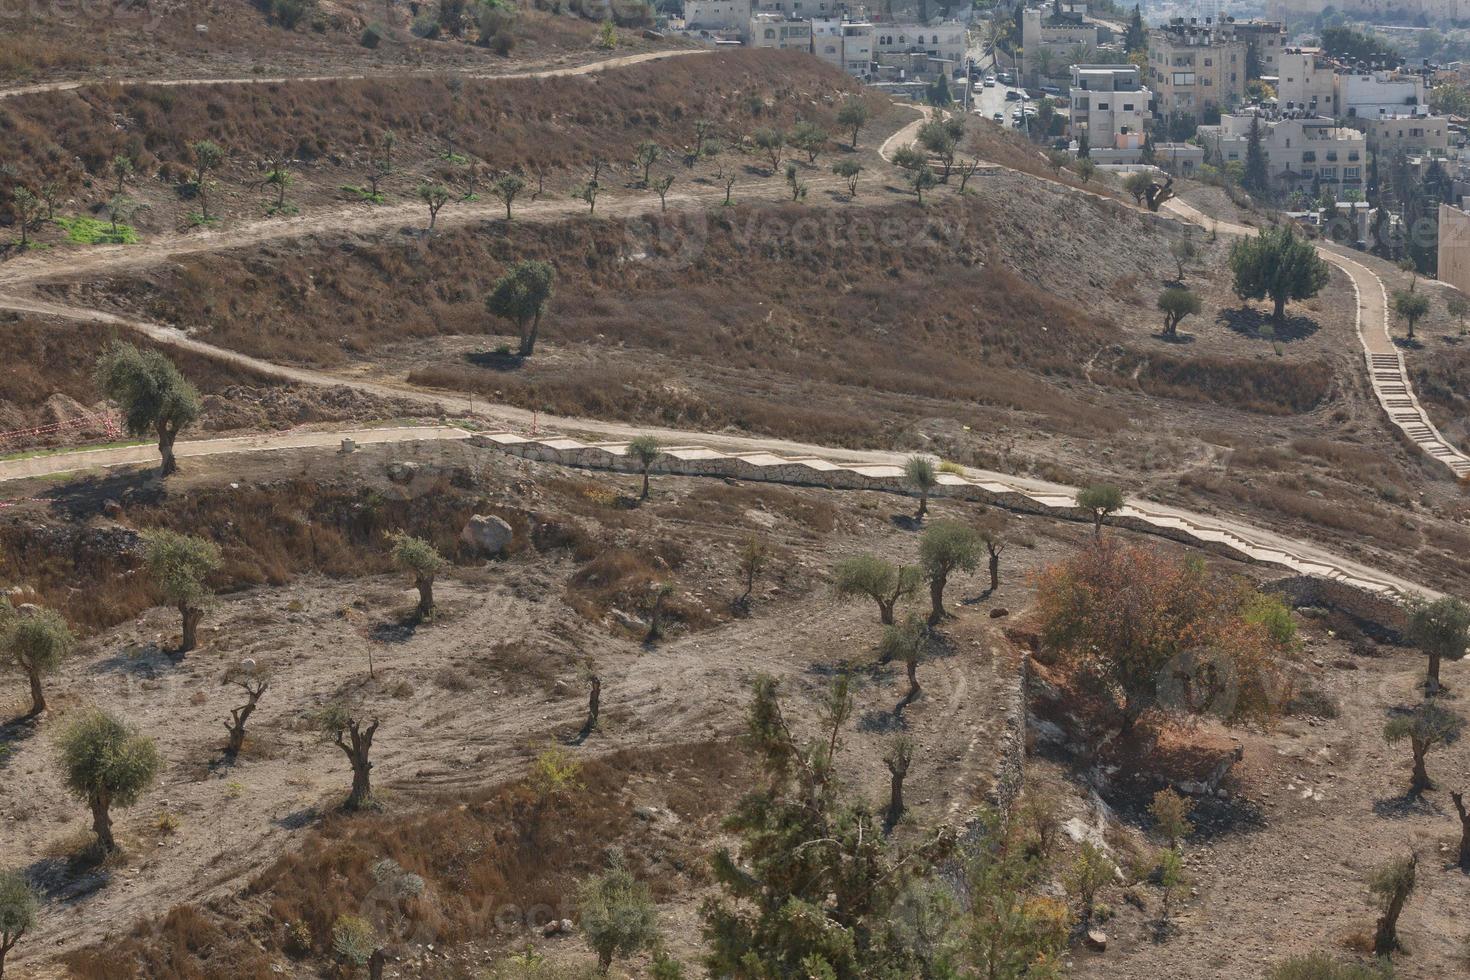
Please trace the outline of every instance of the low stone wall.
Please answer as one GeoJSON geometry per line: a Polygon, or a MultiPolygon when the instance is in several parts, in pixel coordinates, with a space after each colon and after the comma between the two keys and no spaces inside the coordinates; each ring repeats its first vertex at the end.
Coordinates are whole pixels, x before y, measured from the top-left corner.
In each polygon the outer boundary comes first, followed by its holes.
{"type": "Polygon", "coordinates": [[[1409,612],[1403,604],[1389,597],[1371,594],[1350,585],[1319,577],[1298,575],[1282,578],[1271,583],[1269,588],[1280,594],[1294,607],[1318,607],[1343,613],[1367,635],[1380,642],[1401,643],[1409,612]]]}

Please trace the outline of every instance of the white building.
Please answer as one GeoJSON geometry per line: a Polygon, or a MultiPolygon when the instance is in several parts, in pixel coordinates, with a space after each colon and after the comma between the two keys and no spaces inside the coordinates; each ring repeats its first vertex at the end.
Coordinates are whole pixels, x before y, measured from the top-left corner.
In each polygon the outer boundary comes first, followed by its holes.
{"type": "Polygon", "coordinates": [[[760,13],[752,16],[749,22],[748,32],[749,44],[753,47],[810,51],[812,34],[811,21],[796,19],[788,19],[785,15],[774,13],[760,13]]]}
{"type": "Polygon", "coordinates": [[[871,76],[874,60],[875,28],[872,23],[864,21],[850,21],[840,18],[817,18],[812,20],[812,52],[822,59],[861,79],[871,76]]]}
{"type": "Polygon", "coordinates": [[[1045,8],[1028,8],[1023,12],[1022,29],[1022,54],[1021,71],[1026,84],[1036,85],[1045,84],[1048,77],[1064,77],[1067,66],[1079,60],[1087,61],[1100,45],[1099,27],[1096,23],[1084,20],[1084,14],[1065,11],[1058,18],[1049,3],[1045,8]]]}
{"type": "Polygon", "coordinates": [[[1269,177],[1280,189],[1308,189],[1317,181],[1334,188],[1340,197],[1345,190],[1362,190],[1366,170],[1367,142],[1364,134],[1354,129],[1339,126],[1334,119],[1297,113],[1247,113],[1223,115],[1220,125],[1198,127],[1198,135],[1210,152],[1211,162],[1221,166],[1236,162],[1246,163],[1253,121],[1259,117],[1261,144],[1269,177]]]}
{"type": "Polygon", "coordinates": [[[1149,115],[1150,92],[1142,86],[1140,70],[1135,66],[1108,65],[1102,66],[1077,65],[1072,67],[1069,118],[1072,138],[1080,141],[1082,132],[1086,132],[1091,149],[1142,150],[1145,120],[1149,115]]]}
{"type": "Polygon", "coordinates": [[[1421,75],[1391,70],[1361,70],[1345,67],[1314,48],[1291,48],[1281,54],[1277,89],[1278,101],[1284,109],[1303,109],[1316,114],[1336,117],[1369,119],[1419,113],[1427,103],[1425,81],[1421,75]]]}
{"type": "Polygon", "coordinates": [[[966,37],[966,25],[957,21],[949,21],[932,26],[900,23],[884,23],[875,25],[874,46],[875,55],[905,54],[922,53],[932,58],[961,63],[967,50],[966,37]]]}
{"type": "Polygon", "coordinates": [[[744,30],[748,27],[752,14],[752,0],[685,0],[684,7],[685,28],[691,30],[744,30]]]}

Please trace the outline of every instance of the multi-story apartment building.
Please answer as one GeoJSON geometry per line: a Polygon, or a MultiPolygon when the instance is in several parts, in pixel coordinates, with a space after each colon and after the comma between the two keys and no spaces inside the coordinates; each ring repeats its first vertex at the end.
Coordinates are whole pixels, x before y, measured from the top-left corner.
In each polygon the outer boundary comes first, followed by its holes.
{"type": "MultiPolygon", "coordinates": [[[[1281,22],[1256,20],[1240,21],[1228,17],[1219,25],[1223,33],[1245,43],[1248,54],[1254,52],[1258,77],[1266,76],[1277,77],[1280,69],[1280,54],[1286,47],[1287,40],[1285,26],[1281,22]]],[[[1245,61],[1249,65],[1250,57],[1245,61]]]]}
{"type": "Polygon", "coordinates": [[[873,50],[878,61],[887,55],[923,53],[930,57],[959,64],[963,61],[966,49],[966,25],[957,21],[949,21],[931,26],[909,23],[883,23],[875,25],[873,50]]]}
{"type": "Polygon", "coordinates": [[[749,20],[748,37],[750,46],[763,48],[792,49],[810,51],[812,34],[811,22],[803,19],[794,19],[779,13],[756,13],[749,20]]]}
{"type": "Polygon", "coordinates": [[[1349,121],[1365,131],[1369,148],[1376,154],[1386,157],[1395,155],[1401,151],[1412,156],[1445,157],[1449,155],[1450,137],[1447,118],[1431,115],[1422,108],[1418,112],[1384,113],[1375,117],[1358,117],[1349,121]]]}
{"type": "Polygon", "coordinates": [[[1200,117],[1209,109],[1229,110],[1243,102],[1246,88],[1246,42],[1210,23],[1177,18],[1167,26],[1150,31],[1148,84],[1155,95],[1157,114],[1168,117],[1187,115],[1200,117]]]}
{"type": "Polygon", "coordinates": [[[686,30],[746,30],[753,12],[752,0],[684,0],[684,17],[686,30]]]}
{"type": "Polygon", "coordinates": [[[812,52],[822,59],[861,79],[871,76],[875,57],[875,26],[869,21],[851,21],[835,17],[831,18],[813,18],[812,23],[812,52]]]}
{"type": "Polygon", "coordinates": [[[1149,115],[1150,92],[1141,85],[1141,74],[1138,67],[1113,65],[1097,66],[1078,65],[1072,67],[1069,112],[1069,120],[1072,138],[1080,141],[1082,133],[1086,133],[1089,146],[1093,149],[1141,149],[1144,138],[1144,124],[1149,115]]]}
{"type": "Polygon", "coordinates": [[[1362,189],[1366,171],[1367,141],[1363,132],[1340,125],[1333,119],[1296,112],[1276,113],[1261,111],[1222,116],[1221,124],[1200,126],[1197,134],[1209,151],[1211,161],[1219,164],[1246,163],[1253,124],[1259,119],[1259,135],[1268,174],[1275,185],[1282,190],[1309,189],[1315,181],[1334,188],[1339,192],[1362,189]]]}
{"type": "Polygon", "coordinates": [[[1050,4],[1043,8],[1028,8],[1023,12],[1021,73],[1025,83],[1031,85],[1045,84],[1046,78],[1065,77],[1069,65],[1079,61],[1086,62],[1100,44],[1099,25],[1085,20],[1083,14],[1065,10],[1058,17],[1050,4]]]}

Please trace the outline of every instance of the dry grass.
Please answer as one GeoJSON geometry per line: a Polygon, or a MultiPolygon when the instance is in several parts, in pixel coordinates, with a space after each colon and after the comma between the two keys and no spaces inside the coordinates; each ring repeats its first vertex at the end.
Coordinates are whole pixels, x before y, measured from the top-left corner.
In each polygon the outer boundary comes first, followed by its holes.
{"type": "Polygon", "coordinates": [[[103,175],[115,154],[132,156],[139,172],[172,181],[184,179],[193,160],[188,144],[207,137],[226,148],[231,158],[224,174],[256,180],[253,161],[281,152],[304,164],[343,165],[364,169],[370,148],[386,129],[398,135],[400,163],[441,151],[452,137],[456,149],[495,169],[556,170],[587,165],[595,158],[626,164],[638,143],[651,138],[675,149],[691,141],[693,120],[707,117],[717,122],[722,140],[741,136],[760,126],[790,124],[798,115],[820,121],[831,116],[840,97],[859,88],[846,74],[795,51],[728,52],[638,65],[596,76],[482,81],[432,77],[175,88],[106,86],[9,100],[0,106],[0,130],[9,133],[0,150],[0,163],[14,166],[23,181],[103,175]]]}
{"type": "Polygon", "coordinates": [[[402,902],[407,931],[426,930],[443,947],[470,940],[514,940],[502,925],[536,908],[570,916],[577,882],[602,868],[605,847],[621,845],[635,873],[662,899],[702,881],[707,837],[749,777],[748,762],[726,742],[697,742],[668,749],[619,751],[586,763],[578,774],[581,787],[563,798],[542,802],[526,782],[503,786],[467,801],[456,799],[417,812],[330,816],[300,847],[276,861],[251,884],[239,908],[175,909],[159,921],[141,921],[127,937],[71,954],[66,961],[82,980],[120,980],[137,976],[190,980],[224,976],[266,980],[273,952],[293,950],[292,930],[307,940],[309,956],[324,957],[330,950],[332,925],[341,914],[361,914],[364,897],[374,888],[373,865],[388,858],[425,880],[423,897],[402,902]],[[678,823],[659,830],[633,815],[629,786],[656,778],[661,801],[678,817],[678,823]]]}

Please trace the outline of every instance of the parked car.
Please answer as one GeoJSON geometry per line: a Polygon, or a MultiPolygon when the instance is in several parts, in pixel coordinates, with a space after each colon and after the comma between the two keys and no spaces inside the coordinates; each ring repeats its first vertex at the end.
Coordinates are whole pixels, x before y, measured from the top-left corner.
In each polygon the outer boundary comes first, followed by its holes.
{"type": "Polygon", "coordinates": [[[997,85],[993,78],[985,78],[982,84],[984,88],[993,88],[997,85]]]}
{"type": "Polygon", "coordinates": [[[991,118],[994,122],[999,123],[1004,123],[1004,114],[1001,112],[996,112],[992,114],[991,118]]]}
{"type": "Polygon", "coordinates": [[[1023,99],[1022,93],[1014,89],[1008,89],[1005,94],[1005,99],[1008,101],[1019,101],[1023,99]]]}

